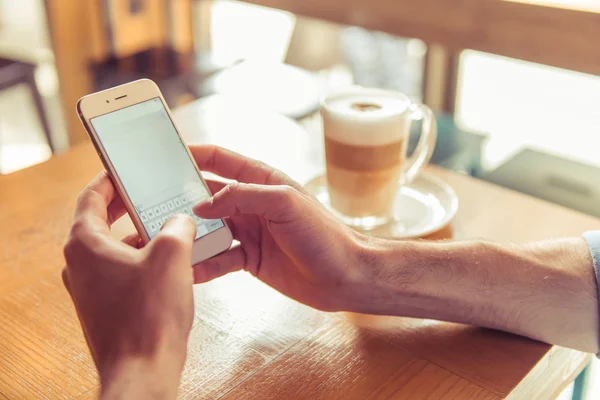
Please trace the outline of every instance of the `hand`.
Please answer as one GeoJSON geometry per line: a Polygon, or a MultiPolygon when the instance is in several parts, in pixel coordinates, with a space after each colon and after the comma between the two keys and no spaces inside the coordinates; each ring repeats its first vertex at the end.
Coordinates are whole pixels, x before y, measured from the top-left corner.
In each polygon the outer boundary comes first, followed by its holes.
{"type": "Polygon", "coordinates": [[[110,224],[125,212],[122,201],[115,194],[114,187],[104,171],[81,194],[77,203],[73,226],[64,251],[66,266],[63,271],[63,280],[73,300],[90,350],[99,372],[103,393],[108,397],[117,393],[131,398],[175,397],[186,355],[187,339],[193,322],[193,276],[191,266],[191,250],[195,234],[195,225],[189,217],[177,216],[170,219],[159,234],[145,248],[137,248],[139,237],[126,238],[123,242],[110,238],[110,224]]]}
{"type": "Polygon", "coordinates": [[[341,223],[301,186],[281,172],[259,162],[221,148],[212,146],[191,146],[191,151],[200,169],[237,181],[227,185],[210,180],[209,185],[215,194],[209,201],[197,205],[194,210],[198,216],[209,219],[225,217],[234,236],[241,244],[224,253],[195,266],[195,283],[205,282],[233,271],[245,269],[282,293],[303,303],[322,310],[336,311],[347,308],[347,302],[358,290],[357,285],[362,281],[358,251],[365,239],[341,223]]]}

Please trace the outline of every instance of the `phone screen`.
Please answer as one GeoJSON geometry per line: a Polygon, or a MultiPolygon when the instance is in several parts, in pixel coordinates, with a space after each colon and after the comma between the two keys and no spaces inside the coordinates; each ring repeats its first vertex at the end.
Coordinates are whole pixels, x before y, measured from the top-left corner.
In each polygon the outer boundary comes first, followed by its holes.
{"type": "Polygon", "coordinates": [[[104,149],[138,214],[150,239],[156,236],[169,217],[175,214],[185,214],[193,217],[197,225],[197,239],[224,226],[222,220],[203,220],[193,214],[191,207],[210,196],[197,171],[160,98],[156,98],[90,119],[90,121],[104,149]]]}

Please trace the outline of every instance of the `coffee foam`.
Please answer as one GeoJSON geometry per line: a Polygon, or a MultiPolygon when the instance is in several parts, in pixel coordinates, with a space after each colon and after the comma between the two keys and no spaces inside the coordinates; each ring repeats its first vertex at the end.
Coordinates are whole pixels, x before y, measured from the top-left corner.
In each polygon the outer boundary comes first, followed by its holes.
{"type": "Polygon", "coordinates": [[[375,89],[365,89],[359,88],[351,92],[335,94],[326,98],[322,110],[325,131],[325,135],[331,139],[346,144],[360,146],[375,146],[388,144],[407,138],[410,120],[407,111],[410,102],[406,97],[398,93],[375,89]]]}

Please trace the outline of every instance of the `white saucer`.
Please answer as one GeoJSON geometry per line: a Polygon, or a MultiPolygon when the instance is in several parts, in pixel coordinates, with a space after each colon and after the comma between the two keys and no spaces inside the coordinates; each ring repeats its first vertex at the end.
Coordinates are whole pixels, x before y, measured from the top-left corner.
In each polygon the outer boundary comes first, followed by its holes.
{"type": "MultiPolygon", "coordinates": [[[[393,220],[385,224],[364,232],[365,233],[374,236],[394,239],[424,237],[440,230],[448,225],[457,212],[458,206],[458,198],[454,190],[447,184],[436,177],[428,174],[419,174],[411,184],[403,186],[399,186],[396,204],[393,214],[393,220]]],[[[321,203],[330,209],[330,204],[326,176],[322,175],[313,179],[305,185],[308,191],[315,195],[321,203]]]]}

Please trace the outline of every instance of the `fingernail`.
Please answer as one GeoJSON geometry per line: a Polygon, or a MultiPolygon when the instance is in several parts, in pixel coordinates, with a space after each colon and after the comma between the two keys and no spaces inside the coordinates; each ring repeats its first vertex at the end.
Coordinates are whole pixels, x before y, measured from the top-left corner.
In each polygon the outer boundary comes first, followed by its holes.
{"type": "Polygon", "coordinates": [[[193,210],[194,214],[196,214],[200,213],[208,208],[212,205],[212,197],[207,199],[206,199],[195,205],[192,210],[193,210]]]}

